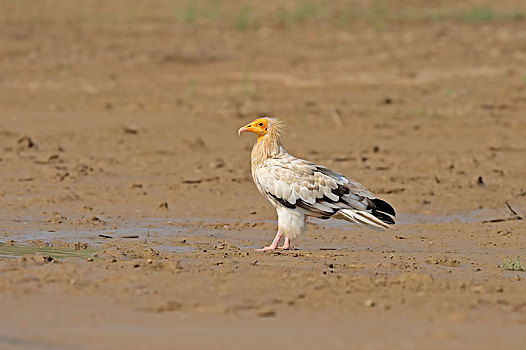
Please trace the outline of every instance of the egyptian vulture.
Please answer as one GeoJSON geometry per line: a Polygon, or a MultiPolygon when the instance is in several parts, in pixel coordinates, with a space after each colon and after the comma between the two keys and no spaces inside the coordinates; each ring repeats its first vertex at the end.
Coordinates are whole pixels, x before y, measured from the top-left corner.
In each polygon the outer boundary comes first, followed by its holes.
{"type": "Polygon", "coordinates": [[[282,141],[284,125],[280,120],[268,117],[262,117],[238,129],[238,136],[243,132],[254,132],[258,137],[251,153],[251,169],[254,182],[257,188],[272,204],[276,209],[278,217],[278,232],[270,245],[259,250],[289,249],[291,245],[291,239],[301,234],[305,229],[307,216],[316,217],[322,219],[334,218],[341,219],[366,227],[378,230],[384,230],[395,223],[392,217],[396,215],[392,206],[387,202],[377,198],[368,190],[356,181],[348,178],[326,167],[290,155],[282,146],[282,141]],[[282,236],[285,236],[283,246],[277,247],[282,236]]]}

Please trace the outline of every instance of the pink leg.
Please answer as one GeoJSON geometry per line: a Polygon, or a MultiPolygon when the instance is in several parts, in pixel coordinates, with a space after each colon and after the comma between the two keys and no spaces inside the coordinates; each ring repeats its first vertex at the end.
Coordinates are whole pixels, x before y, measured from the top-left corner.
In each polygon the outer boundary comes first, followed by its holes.
{"type": "Polygon", "coordinates": [[[284,242],[284,244],[283,245],[279,247],[279,249],[283,249],[286,250],[290,249],[290,245],[291,239],[289,237],[285,237],[284,242]]]}
{"type": "Polygon", "coordinates": [[[263,251],[272,250],[276,249],[282,236],[282,235],[279,230],[278,231],[274,239],[270,245],[261,249],[257,249],[256,251],[263,251]]]}

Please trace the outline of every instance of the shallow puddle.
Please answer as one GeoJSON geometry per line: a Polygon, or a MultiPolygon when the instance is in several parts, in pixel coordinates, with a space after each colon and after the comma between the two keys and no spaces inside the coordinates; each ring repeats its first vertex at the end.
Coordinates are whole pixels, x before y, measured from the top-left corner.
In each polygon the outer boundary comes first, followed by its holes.
{"type": "Polygon", "coordinates": [[[161,250],[166,252],[179,253],[185,253],[195,251],[195,250],[193,247],[189,246],[157,246],[153,248],[159,250],[161,250]]]}
{"type": "Polygon", "coordinates": [[[93,249],[80,249],[78,250],[66,248],[42,247],[34,247],[26,245],[13,245],[2,243],[0,241],[0,256],[18,256],[33,255],[38,254],[54,258],[84,258],[86,259],[92,257],[97,250],[93,249]]]}

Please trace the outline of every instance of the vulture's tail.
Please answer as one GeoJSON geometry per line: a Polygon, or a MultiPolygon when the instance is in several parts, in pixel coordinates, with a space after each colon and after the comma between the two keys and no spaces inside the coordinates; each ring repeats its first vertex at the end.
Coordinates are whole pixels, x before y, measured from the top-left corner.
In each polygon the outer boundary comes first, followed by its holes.
{"type": "Polygon", "coordinates": [[[386,229],[390,228],[389,224],[381,220],[381,219],[366,211],[355,210],[349,209],[343,209],[338,212],[344,219],[355,224],[376,230],[380,231],[384,231],[386,229]]]}

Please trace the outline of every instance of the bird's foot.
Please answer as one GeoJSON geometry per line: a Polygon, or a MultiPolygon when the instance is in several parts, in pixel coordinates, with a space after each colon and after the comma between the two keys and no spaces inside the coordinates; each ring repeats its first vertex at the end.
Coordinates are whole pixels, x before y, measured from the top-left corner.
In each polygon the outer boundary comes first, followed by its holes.
{"type": "MultiPolygon", "coordinates": [[[[277,249],[277,247],[282,236],[281,231],[280,233],[279,229],[274,239],[270,245],[261,249],[256,249],[256,251],[264,251],[273,250],[277,249]]],[[[287,239],[285,239],[284,245],[287,244],[287,239]]]]}
{"type": "Polygon", "coordinates": [[[256,251],[266,251],[273,250],[277,249],[277,246],[271,246],[273,245],[269,246],[259,249],[256,249],[256,251]]]}
{"type": "Polygon", "coordinates": [[[278,247],[280,249],[287,250],[291,249],[290,240],[290,238],[286,237],[285,237],[284,244],[282,246],[278,247]]]}
{"type": "Polygon", "coordinates": [[[283,245],[278,247],[278,244],[281,237],[281,233],[280,235],[279,231],[274,240],[271,244],[272,245],[259,249],[255,250],[258,251],[265,251],[279,249],[283,250],[287,250],[291,249],[291,239],[287,237],[286,236],[283,245]]]}

